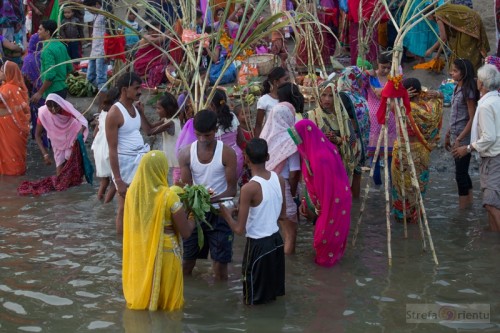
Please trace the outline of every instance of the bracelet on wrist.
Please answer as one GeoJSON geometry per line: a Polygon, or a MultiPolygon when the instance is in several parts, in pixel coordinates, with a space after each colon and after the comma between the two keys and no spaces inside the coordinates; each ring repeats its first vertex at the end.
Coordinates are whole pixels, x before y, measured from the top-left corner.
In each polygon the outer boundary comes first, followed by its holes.
{"type": "Polygon", "coordinates": [[[47,153],[43,155],[43,158],[45,158],[49,156],[49,154],[47,153]]]}

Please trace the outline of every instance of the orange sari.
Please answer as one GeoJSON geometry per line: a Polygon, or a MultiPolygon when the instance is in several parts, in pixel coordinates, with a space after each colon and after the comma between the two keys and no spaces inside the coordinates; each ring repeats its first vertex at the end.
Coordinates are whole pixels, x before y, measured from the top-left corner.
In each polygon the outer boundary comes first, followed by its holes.
{"type": "Polygon", "coordinates": [[[21,175],[25,173],[26,169],[27,142],[29,133],[30,110],[28,96],[28,92],[18,65],[10,61],[4,63],[5,83],[0,86],[0,175],[21,175]]]}

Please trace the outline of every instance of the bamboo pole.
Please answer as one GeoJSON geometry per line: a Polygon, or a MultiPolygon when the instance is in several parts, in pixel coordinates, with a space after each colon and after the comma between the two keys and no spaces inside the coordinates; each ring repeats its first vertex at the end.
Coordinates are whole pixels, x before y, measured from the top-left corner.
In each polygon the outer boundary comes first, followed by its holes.
{"type": "Polygon", "coordinates": [[[385,182],[384,186],[385,190],[386,210],[386,217],[387,239],[388,263],[390,267],[392,264],[391,234],[390,208],[389,185],[390,187],[388,168],[389,168],[388,163],[388,125],[390,110],[390,103],[388,103],[386,111],[385,119],[385,123],[383,127],[384,137],[384,170],[385,182]]]}

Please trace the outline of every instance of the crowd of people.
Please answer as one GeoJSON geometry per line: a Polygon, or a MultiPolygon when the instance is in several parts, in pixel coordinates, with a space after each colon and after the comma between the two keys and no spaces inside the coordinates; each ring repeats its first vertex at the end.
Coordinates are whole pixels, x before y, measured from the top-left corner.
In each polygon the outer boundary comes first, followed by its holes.
{"type": "MultiPolygon", "coordinates": [[[[63,11],[66,29],[61,29],[62,39],[57,36],[58,24],[53,20],[45,20],[52,9],[31,3],[34,25],[27,52],[20,60],[15,52],[24,52],[16,41],[0,40],[9,52],[2,53],[0,73],[0,175],[21,176],[26,172],[27,143],[31,132],[46,165],[56,164],[55,176],[36,181],[23,181],[17,191],[22,195],[34,195],[67,189],[93,179],[94,167],[101,182],[97,195],[105,203],[117,198],[116,232],[123,235],[123,290],[129,309],[176,310],[183,306],[183,276],[191,275],[198,259],[212,258],[215,279],[228,279],[228,264],[233,261],[233,234],[247,236],[242,268],[244,302],[249,305],[267,303],[285,294],[285,255],[295,254],[299,218],[314,223],[315,264],[330,268],[342,259],[350,228],[352,201],[359,197],[363,167],[374,165],[374,184],[381,185],[380,158],[373,160],[377,146],[388,154],[394,220],[418,223],[421,218],[420,196],[424,196],[429,182],[430,152],[438,145],[443,115],[443,93],[424,89],[419,79],[405,77],[401,84],[409,99],[403,123],[392,112],[380,119],[383,90],[395,83],[389,74],[393,62],[390,55],[368,45],[367,60],[373,62],[373,68],[359,68],[357,54],[352,54],[352,64],[319,85],[318,107],[306,111],[304,97],[285,65],[273,68],[263,83],[263,94],[259,99],[254,123],[245,115],[245,105],[233,105],[223,87],[216,87],[205,109],[193,112],[193,102],[185,91],[179,97],[165,91],[155,106],[160,121],[151,123],[140,100],[143,84],[156,85],[164,81],[167,63],[157,46],[167,41],[158,22],[151,20],[141,37],[127,39],[125,48],[138,44],[133,70],[122,74],[112,85],[107,78],[103,35],[110,32],[105,17],[97,12],[93,20],[91,53],[87,77],[102,92],[101,109],[93,135],[94,164],[90,160],[85,145],[90,132],[88,120],[66,99],[68,90],[64,79],[75,69],[70,60],[80,58],[83,29],[70,29],[73,23],[85,17],[69,9],[63,11]],[[203,185],[211,192],[211,203],[220,210],[206,214],[207,224],[197,225],[180,199],[177,189],[172,186],[203,185]],[[151,150],[143,136],[162,135],[162,150],[151,150]],[[388,129],[387,147],[380,147],[379,139],[382,128],[388,129]],[[418,189],[408,175],[410,168],[416,169],[418,189]],[[240,193],[236,209],[227,203],[240,193]]],[[[477,152],[481,158],[481,192],[491,231],[500,231],[500,76],[497,57],[486,57],[489,47],[480,16],[466,5],[446,4],[438,7],[430,18],[438,28],[440,39],[451,49],[450,74],[456,84],[451,103],[450,123],[446,126],[445,147],[454,156],[460,209],[470,207],[473,199],[469,166],[472,153],[477,152]]],[[[348,10],[331,1],[321,1],[321,18],[342,37],[339,19],[348,10]]],[[[443,44],[430,40],[428,49],[411,47],[419,39],[413,36],[407,40],[407,53],[423,59],[435,52],[438,58],[443,44]]],[[[222,44],[202,48],[208,62],[224,62],[228,51],[222,44]]],[[[216,29],[222,26],[232,35],[241,7],[237,5],[228,22],[198,23],[216,29]]],[[[358,38],[357,29],[364,29],[358,11],[349,10],[349,36],[358,38]]],[[[134,24],[139,10],[133,7],[127,14],[128,28],[133,36],[141,30],[134,24]]],[[[102,0],[87,0],[88,7],[103,8],[102,0]]],[[[208,7],[201,1],[199,18],[207,18],[208,7]]],[[[282,51],[277,37],[271,44],[279,56],[282,51]]],[[[331,55],[331,44],[325,43],[321,54],[331,55]]],[[[370,17],[372,8],[368,5],[361,15],[370,17]]],[[[352,8],[360,1],[348,1],[348,8],[352,8]]],[[[17,23],[24,23],[17,10],[17,23]]]]}

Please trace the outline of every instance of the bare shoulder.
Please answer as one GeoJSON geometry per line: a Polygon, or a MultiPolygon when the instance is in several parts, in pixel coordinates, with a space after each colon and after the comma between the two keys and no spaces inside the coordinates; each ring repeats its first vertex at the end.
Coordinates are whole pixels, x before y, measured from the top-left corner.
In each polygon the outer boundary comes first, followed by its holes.
{"type": "Polygon", "coordinates": [[[223,143],[223,158],[225,157],[230,158],[232,157],[236,158],[236,154],[234,150],[234,149],[227,145],[228,144],[223,143]]]}
{"type": "Polygon", "coordinates": [[[249,181],[248,183],[244,185],[241,189],[241,194],[244,195],[251,197],[257,193],[261,190],[261,187],[259,183],[255,181],[249,181]]]}
{"type": "Polygon", "coordinates": [[[179,157],[178,155],[179,162],[189,164],[190,158],[190,149],[192,144],[189,144],[181,149],[179,152],[179,157]]]}
{"type": "Polygon", "coordinates": [[[122,125],[124,120],[123,117],[122,113],[116,105],[112,105],[108,112],[108,113],[106,117],[106,122],[109,123],[113,123],[119,125],[117,126],[121,126],[122,125]]]}

